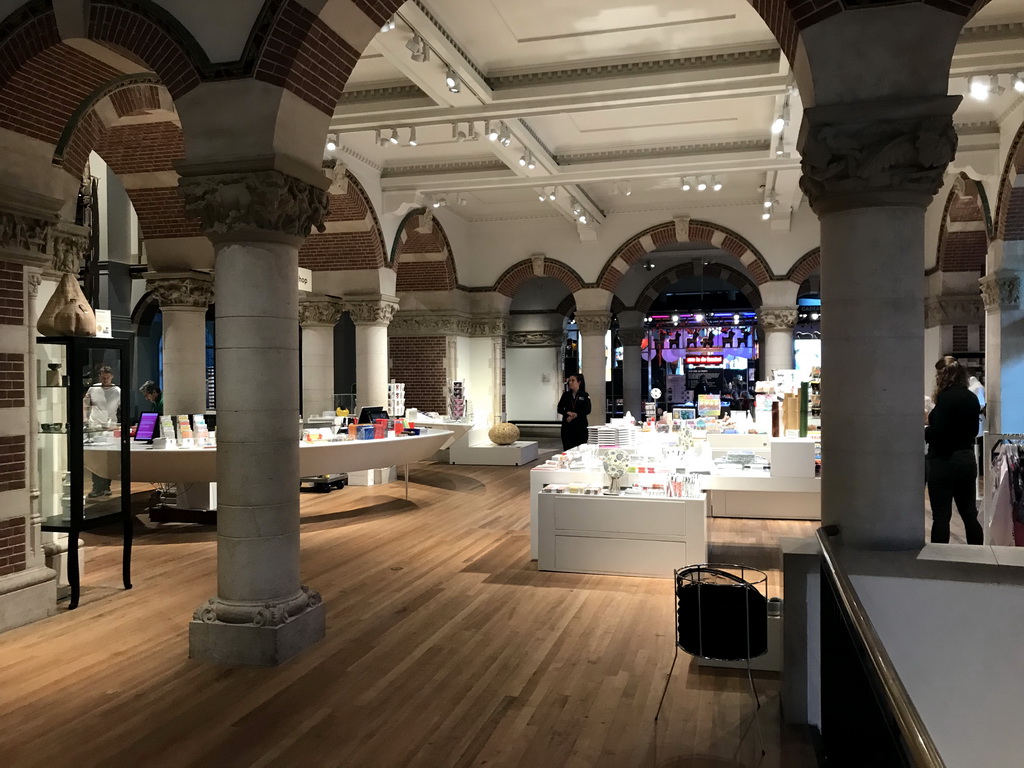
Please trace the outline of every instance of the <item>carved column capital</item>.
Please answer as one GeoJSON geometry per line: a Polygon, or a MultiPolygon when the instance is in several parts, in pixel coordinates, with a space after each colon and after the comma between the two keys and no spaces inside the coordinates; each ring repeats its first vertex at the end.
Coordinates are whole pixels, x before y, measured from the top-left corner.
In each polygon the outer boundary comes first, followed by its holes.
{"type": "Polygon", "coordinates": [[[620,328],[618,333],[619,339],[623,347],[638,347],[646,336],[645,330],[641,328],[620,328]]]}
{"type": "Polygon", "coordinates": [[[29,298],[33,299],[37,298],[39,288],[42,282],[42,275],[37,269],[28,269],[26,272],[27,285],[29,298]]]}
{"type": "Polygon", "coordinates": [[[979,280],[983,302],[987,313],[996,313],[1007,310],[1016,310],[1020,308],[1020,274],[1012,271],[1002,271],[994,274],[984,276],[979,280]]]}
{"type": "Polygon", "coordinates": [[[398,310],[398,299],[381,298],[369,300],[345,300],[344,309],[349,312],[350,318],[356,325],[367,324],[382,326],[388,326],[394,318],[398,310]]]}
{"type": "Polygon", "coordinates": [[[796,308],[775,307],[777,308],[763,308],[758,311],[758,321],[766,331],[792,331],[796,324],[798,318],[798,314],[796,308]]]}
{"type": "Polygon", "coordinates": [[[956,154],[957,138],[952,116],[960,102],[960,97],[947,96],[918,100],[812,107],[805,109],[800,139],[802,175],[800,186],[816,214],[861,207],[907,205],[926,207],[941,187],[946,169],[956,154]]]}
{"type": "Polygon", "coordinates": [[[302,327],[315,326],[335,326],[341,318],[344,308],[339,302],[328,300],[315,300],[299,301],[299,322],[302,327]]]}
{"type": "Polygon", "coordinates": [[[162,309],[175,308],[188,308],[205,309],[212,303],[214,295],[214,284],[211,276],[196,273],[191,275],[171,275],[148,278],[146,283],[147,289],[152,291],[162,309]]]}
{"type": "Polygon", "coordinates": [[[609,329],[611,317],[610,313],[606,311],[577,311],[574,316],[574,320],[580,333],[585,335],[596,334],[603,334],[609,329]]]}
{"type": "MultiPolygon", "coordinates": [[[[275,170],[256,171],[207,175],[183,175],[179,180],[180,190],[184,198],[186,215],[199,219],[204,230],[211,239],[225,239],[242,232],[253,232],[304,239],[314,227],[320,232],[325,231],[324,221],[329,205],[329,196],[325,189],[275,170]]],[[[331,182],[324,176],[324,188],[331,182]]]]}
{"type": "Polygon", "coordinates": [[[984,308],[982,296],[978,294],[954,294],[927,297],[925,301],[925,327],[929,328],[948,325],[979,325],[984,323],[984,308]]]}

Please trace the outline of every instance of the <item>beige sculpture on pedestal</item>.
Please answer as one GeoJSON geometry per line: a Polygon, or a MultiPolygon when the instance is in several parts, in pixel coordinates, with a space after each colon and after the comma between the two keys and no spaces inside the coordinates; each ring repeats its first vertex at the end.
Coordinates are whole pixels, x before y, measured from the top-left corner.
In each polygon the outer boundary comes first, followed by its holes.
{"type": "Polygon", "coordinates": [[[81,289],[76,276],[69,273],[64,273],[55,291],[40,315],[37,325],[39,332],[44,336],[95,336],[97,331],[96,316],[81,289]]]}
{"type": "Polygon", "coordinates": [[[511,445],[519,439],[520,435],[520,431],[516,425],[508,423],[500,423],[491,427],[488,433],[489,439],[497,445],[511,445]]]}

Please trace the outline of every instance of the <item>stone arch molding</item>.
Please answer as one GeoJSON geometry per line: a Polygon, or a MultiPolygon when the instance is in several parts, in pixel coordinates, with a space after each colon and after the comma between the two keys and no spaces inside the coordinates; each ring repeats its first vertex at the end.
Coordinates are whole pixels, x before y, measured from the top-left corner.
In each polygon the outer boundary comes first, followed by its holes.
{"type": "Polygon", "coordinates": [[[535,256],[528,259],[524,259],[508,268],[497,280],[491,289],[508,297],[514,297],[523,284],[536,277],[548,277],[556,279],[566,287],[570,293],[574,293],[584,287],[585,284],[579,273],[561,261],[540,256],[535,256]]]}
{"type": "Polygon", "coordinates": [[[672,221],[653,226],[635,235],[620,246],[604,265],[598,279],[598,287],[614,292],[626,271],[660,246],[674,243],[691,242],[705,243],[721,249],[739,258],[755,284],[761,285],[776,278],[765,257],[748,241],[736,232],[708,221],[680,217],[672,221]]]}
{"type": "MultiPolygon", "coordinates": [[[[693,263],[687,262],[673,267],[652,279],[642,291],[635,305],[636,310],[646,313],[652,304],[662,292],[681,279],[696,274],[693,263]]],[[[730,266],[718,264],[711,264],[703,267],[705,276],[716,277],[726,281],[746,296],[754,309],[760,308],[762,300],[758,287],[750,278],[730,266]]]]}
{"type": "Polygon", "coordinates": [[[434,217],[432,209],[421,208],[410,211],[400,224],[392,251],[392,263],[397,272],[396,289],[400,293],[412,291],[450,291],[459,287],[454,256],[449,240],[439,220],[434,217]]]}
{"type": "Polygon", "coordinates": [[[982,184],[961,172],[956,178],[948,195],[944,206],[934,265],[925,272],[931,274],[937,271],[948,272],[975,272],[980,274],[985,272],[988,247],[994,233],[986,195],[982,184]]]}

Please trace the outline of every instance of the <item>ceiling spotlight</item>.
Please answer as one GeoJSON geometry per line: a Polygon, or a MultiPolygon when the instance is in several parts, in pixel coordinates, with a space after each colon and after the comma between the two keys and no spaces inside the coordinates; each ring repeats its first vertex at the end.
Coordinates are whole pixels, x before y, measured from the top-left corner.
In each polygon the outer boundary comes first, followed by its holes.
{"type": "Polygon", "coordinates": [[[452,123],[452,139],[457,142],[463,142],[467,139],[467,135],[464,131],[460,129],[458,123],[452,123]]]}
{"type": "Polygon", "coordinates": [[[337,138],[335,134],[328,134],[326,142],[326,149],[329,151],[333,151],[337,149],[337,138]]]}
{"type": "Polygon", "coordinates": [[[690,191],[692,187],[695,183],[694,177],[684,177],[681,182],[681,187],[682,191],[690,191]]]}
{"type": "Polygon", "coordinates": [[[479,137],[476,132],[475,122],[468,122],[467,127],[468,131],[466,140],[471,141],[477,141],[479,137]]]}
{"type": "Polygon", "coordinates": [[[697,323],[703,323],[704,321],[704,316],[701,312],[697,312],[694,316],[694,321],[697,323]]]}
{"type": "Polygon", "coordinates": [[[457,73],[449,66],[447,69],[445,83],[451,93],[459,93],[461,89],[461,79],[457,73]]]}
{"type": "Polygon", "coordinates": [[[673,323],[678,323],[679,319],[679,315],[677,314],[673,314],[671,318],[673,323]]]}
{"type": "Polygon", "coordinates": [[[579,224],[587,224],[588,219],[587,218],[586,213],[579,215],[578,220],[579,224]]]}
{"type": "Polygon", "coordinates": [[[457,205],[462,206],[467,206],[468,202],[467,198],[461,193],[457,195],[457,205]]]}
{"type": "Polygon", "coordinates": [[[696,186],[697,191],[704,191],[708,188],[708,183],[706,177],[700,177],[696,186]]]}
{"type": "Polygon", "coordinates": [[[976,100],[984,101],[989,98],[991,87],[991,83],[988,77],[982,76],[969,77],[969,88],[970,96],[976,100]]]}
{"type": "Polygon", "coordinates": [[[734,324],[738,324],[740,320],[740,315],[738,314],[734,314],[733,316],[733,320],[734,324]]]}
{"type": "Polygon", "coordinates": [[[632,192],[631,184],[628,180],[623,183],[623,194],[626,196],[630,196],[632,192]]]}
{"type": "Polygon", "coordinates": [[[556,199],[556,190],[554,187],[550,187],[552,188],[549,188],[548,197],[549,201],[555,201],[556,199]]]}
{"type": "Polygon", "coordinates": [[[647,271],[652,271],[654,268],[654,262],[647,258],[643,264],[643,268],[647,271]]]}
{"type": "Polygon", "coordinates": [[[414,147],[418,145],[416,130],[416,127],[410,127],[409,142],[409,146],[414,147]]]}
{"type": "Polygon", "coordinates": [[[582,208],[578,202],[574,197],[571,201],[571,210],[574,216],[579,216],[582,212],[582,208]]]}
{"type": "Polygon", "coordinates": [[[406,43],[406,47],[410,52],[411,58],[413,61],[421,63],[429,61],[429,49],[422,37],[416,34],[406,43]]]}
{"type": "Polygon", "coordinates": [[[495,125],[488,121],[486,128],[486,132],[487,138],[491,141],[496,141],[499,136],[499,128],[495,125]]]}
{"type": "Polygon", "coordinates": [[[763,207],[766,209],[770,209],[773,205],[773,198],[769,195],[767,193],[763,202],[763,207]]]}
{"type": "Polygon", "coordinates": [[[547,195],[546,190],[542,190],[536,194],[538,194],[538,200],[541,202],[545,202],[547,199],[547,195]]]}
{"type": "Polygon", "coordinates": [[[396,23],[393,15],[391,18],[384,22],[380,29],[380,32],[383,33],[394,30],[396,27],[396,23]]]}
{"type": "Polygon", "coordinates": [[[381,130],[377,129],[375,132],[375,139],[377,144],[381,146],[386,146],[390,143],[388,139],[382,136],[381,130]]]}
{"type": "Polygon", "coordinates": [[[817,321],[818,320],[820,316],[818,312],[812,312],[810,315],[810,319],[813,321],[817,321]]]}
{"type": "Polygon", "coordinates": [[[536,168],[536,163],[532,155],[529,151],[527,154],[527,169],[532,170],[536,168]]]}
{"type": "Polygon", "coordinates": [[[388,138],[388,142],[398,145],[399,141],[398,131],[396,127],[391,130],[391,134],[388,138]]]}
{"type": "Polygon", "coordinates": [[[1022,71],[1013,76],[1012,81],[1012,86],[1015,91],[1019,93],[1024,93],[1024,71],[1022,71]]]}
{"type": "Polygon", "coordinates": [[[525,167],[527,163],[527,160],[525,152],[523,155],[521,155],[518,162],[520,166],[525,167]]]}
{"type": "Polygon", "coordinates": [[[781,134],[785,126],[785,122],[781,116],[774,120],[771,126],[771,132],[776,135],[781,134]]]}
{"type": "Polygon", "coordinates": [[[761,216],[762,220],[766,221],[770,219],[772,214],[771,213],[770,209],[766,209],[762,214],[761,216]]]}
{"type": "Polygon", "coordinates": [[[713,191],[719,191],[724,187],[721,181],[717,179],[714,175],[712,178],[712,187],[713,191]]]}
{"type": "Polygon", "coordinates": [[[512,137],[510,129],[506,125],[502,124],[502,129],[498,136],[498,142],[506,147],[510,146],[512,137]]]}

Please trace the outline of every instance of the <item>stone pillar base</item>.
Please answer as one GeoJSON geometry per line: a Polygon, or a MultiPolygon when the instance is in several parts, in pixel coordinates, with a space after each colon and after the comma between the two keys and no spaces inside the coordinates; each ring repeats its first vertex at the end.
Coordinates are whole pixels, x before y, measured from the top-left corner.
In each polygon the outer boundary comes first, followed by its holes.
{"type": "Polygon", "coordinates": [[[191,621],[189,629],[189,657],[203,662],[230,665],[265,666],[277,666],[324,638],[326,609],[322,602],[276,626],[258,626],[254,624],[231,624],[220,622],[191,621]]]}
{"type": "Polygon", "coordinates": [[[38,567],[0,577],[0,632],[30,623],[55,614],[57,597],[56,590],[56,572],[50,568],[38,567]]]}

